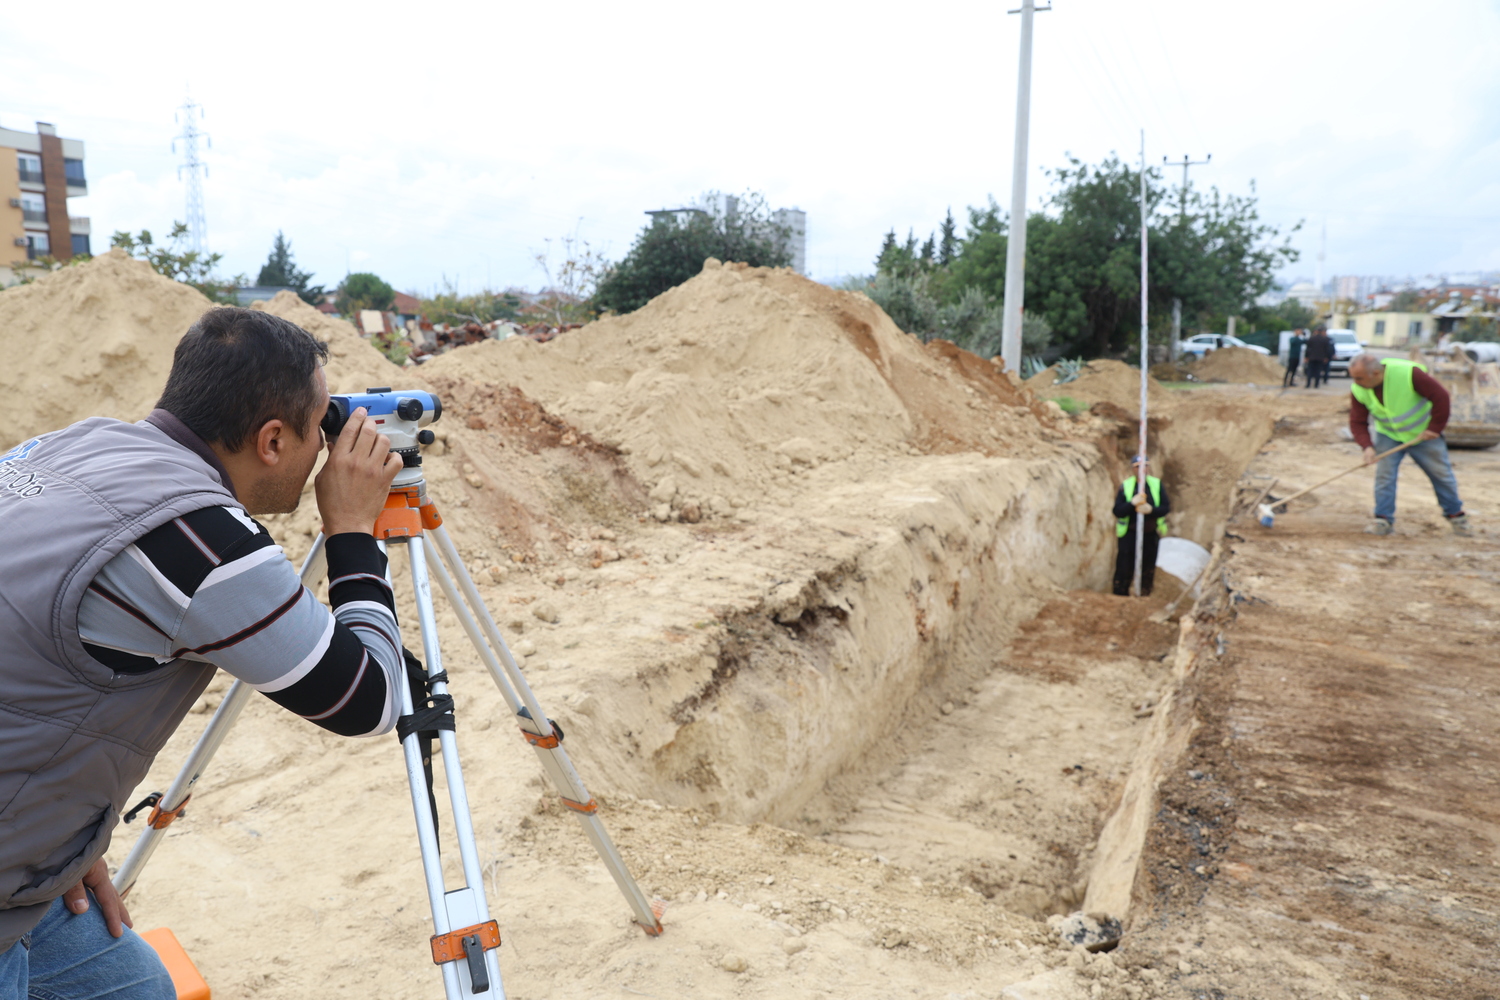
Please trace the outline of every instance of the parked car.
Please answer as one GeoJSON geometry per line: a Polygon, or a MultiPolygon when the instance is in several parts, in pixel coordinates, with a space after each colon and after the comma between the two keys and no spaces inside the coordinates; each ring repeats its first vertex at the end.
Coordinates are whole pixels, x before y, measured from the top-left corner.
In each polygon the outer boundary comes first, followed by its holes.
{"type": "Polygon", "coordinates": [[[1326,332],[1334,344],[1335,356],[1329,363],[1330,374],[1338,374],[1349,375],[1349,365],[1352,358],[1367,349],[1368,345],[1358,340],[1354,331],[1350,329],[1330,329],[1326,332]]]}
{"type": "Polygon", "coordinates": [[[1271,352],[1265,348],[1250,344],[1232,336],[1217,334],[1199,334],[1177,343],[1179,354],[1191,354],[1200,359],[1207,351],[1231,347],[1243,348],[1268,356],[1271,352]]]}

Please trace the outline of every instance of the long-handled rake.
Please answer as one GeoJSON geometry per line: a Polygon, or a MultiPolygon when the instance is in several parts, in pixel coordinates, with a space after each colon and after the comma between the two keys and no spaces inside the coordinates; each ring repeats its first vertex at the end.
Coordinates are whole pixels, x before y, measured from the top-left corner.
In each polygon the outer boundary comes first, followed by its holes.
{"type": "MultiPolygon", "coordinates": [[[[1373,464],[1362,462],[1361,464],[1342,471],[1329,478],[1282,499],[1269,503],[1259,504],[1257,509],[1259,522],[1263,527],[1270,528],[1274,522],[1274,507],[1285,505],[1288,501],[1299,498],[1343,476],[1373,464]]],[[[1377,455],[1375,462],[1419,443],[1421,439],[1417,438],[1377,455]]]]}

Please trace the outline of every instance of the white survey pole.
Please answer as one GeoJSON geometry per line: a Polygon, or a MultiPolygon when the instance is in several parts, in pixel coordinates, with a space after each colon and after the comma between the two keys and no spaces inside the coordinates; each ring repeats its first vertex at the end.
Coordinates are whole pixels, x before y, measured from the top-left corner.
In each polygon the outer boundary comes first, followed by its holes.
{"type": "MultiPolygon", "coordinates": [[[[1144,130],[1141,130],[1141,145],[1140,208],[1141,215],[1140,236],[1140,389],[1138,455],[1143,459],[1137,467],[1137,488],[1138,494],[1145,494],[1149,502],[1151,494],[1147,486],[1147,467],[1145,463],[1147,443],[1148,395],[1148,283],[1147,196],[1144,130]]],[[[1135,596],[1142,596],[1142,566],[1146,520],[1145,515],[1137,512],[1135,554],[1132,591],[1135,596]]]]}
{"type": "Polygon", "coordinates": [[[1028,168],[1029,117],[1033,16],[1036,10],[1034,0],[1021,0],[1021,33],[1018,78],[1012,186],[1003,310],[1002,357],[1006,371],[1020,373],[1022,354],[1021,334],[1024,304],[1024,276],[1026,237],[1026,176],[1028,168]]]}

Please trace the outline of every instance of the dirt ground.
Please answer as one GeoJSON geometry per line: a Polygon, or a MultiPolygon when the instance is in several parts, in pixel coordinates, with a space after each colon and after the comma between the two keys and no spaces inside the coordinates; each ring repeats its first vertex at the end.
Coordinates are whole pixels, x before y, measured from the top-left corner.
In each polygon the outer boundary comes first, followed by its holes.
{"type": "MultiPolygon", "coordinates": [[[[789,274],[709,263],[703,275],[644,309],[544,344],[493,343],[453,352],[419,370],[394,370],[349,327],[285,297],[267,305],[332,342],[329,382],[342,391],[383,384],[438,388],[450,404],[425,468],[450,530],[548,713],[566,726],[569,748],[634,876],[666,906],[662,938],[643,936],[594,852],[543,777],[450,611],[437,612],[488,896],[505,936],[499,959],[510,998],[915,998],[937,1000],[1138,1000],[1145,997],[1475,998],[1494,995],[1497,838],[1495,708],[1496,456],[1457,453],[1458,476],[1481,534],[1461,543],[1444,532],[1420,475],[1408,467],[1397,536],[1363,536],[1370,474],[1349,476],[1262,527],[1227,515],[1276,476],[1282,496],[1356,459],[1339,428],[1346,381],[1315,392],[1222,384],[1178,391],[1151,386],[1150,448],[1175,502],[1173,530],[1221,558],[1182,623],[1152,620],[1181,585],[1139,601],[1105,595],[1113,549],[1111,494],[1135,446],[1136,373],[1117,362],[1098,362],[1076,383],[1021,391],[989,361],[903,335],[870,301],[789,274]],[[1126,924],[1118,950],[1090,954],[1059,937],[1058,922],[1098,903],[1126,924]],[[1087,406],[1073,417],[1028,390],[1087,406]]],[[[221,998],[430,997],[440,993],[407,787],[395,739],[341,740],[254,697],[130,898],[139,927],[171,926],[221,998]]],[[[91,412],[137,418],[161,382],[172,343],[207,301],[116,254],[0,296],[0,339],[46,329],[59,344],[40,405],[14,415],[12,434],[34,434],[91,412]],[[104,329],[107,360],[69,369],[104,329]]],[[[229,685],[216,679],[140,790],[164,787],[229,685]]],[[[312,506],[269,522],[290,558],[301,558],[318,527],[312,506]]],[[[394,559],[402,621],[414,619],[400,552],[394,559]]],[[[137,829],[121,828],[108,858],[118,865],[137,829]]]]}
{"type": "MultiPolygon", "coordinates": [[[[1165,781],[1138,892],[1144,906],[1116,959],[1151,971],[1148,996],[1230,998],[1492,998],[1500,995],[1500,801],[1495,794],[1500,747],[1495,734],[1500,661],[1492,640],[1500,605],[1500,461],[1493,452],[1453,451],[1454,466],[1478,537],[1459,540],[1443,525],[1428,482],[1410,462],[1403,465],[1396,535],[1383,538],[1362,534],[1371,505],[1371,472],[1355,473],[1294,504],[1265,530],[1247,513],[1231,524],[1219,598],[1199,608],[1202,664],[1186,692],[1195,729],[1187,754],[1165,781]]],[[[1252,465],[1245,484],[1258,489],[1277,476],[1281,496],[1359,461],[1356,446],[1345,436],[1347,382],[1319,392],[1293,391],[1275,437],[1252,465]]]]}

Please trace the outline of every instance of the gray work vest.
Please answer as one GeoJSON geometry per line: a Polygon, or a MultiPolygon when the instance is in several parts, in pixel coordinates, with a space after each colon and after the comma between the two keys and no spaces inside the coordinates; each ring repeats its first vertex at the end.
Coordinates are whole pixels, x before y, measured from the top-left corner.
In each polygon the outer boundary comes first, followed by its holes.
{"type": "Polygon", "coordinates": [[[202,458],[149,424],[92,418],[17,446],[0,457],[0,536],[5,571],[0,576],[0,954],[39,922],[51,901],[70,888],[105,851],[125,801],[146,774],[154,758],[212,677],[214,666],[179,659],[143,675],[118,675],[85,652],[78,631],[78,611],[86,589],[107,562],[145,534],[174,518],[208,506],[238,504],[218,473],[202,458]]]}

